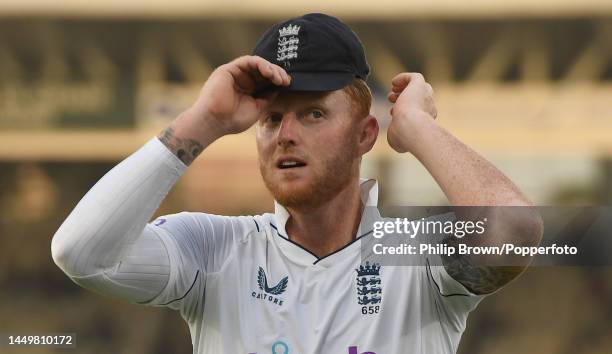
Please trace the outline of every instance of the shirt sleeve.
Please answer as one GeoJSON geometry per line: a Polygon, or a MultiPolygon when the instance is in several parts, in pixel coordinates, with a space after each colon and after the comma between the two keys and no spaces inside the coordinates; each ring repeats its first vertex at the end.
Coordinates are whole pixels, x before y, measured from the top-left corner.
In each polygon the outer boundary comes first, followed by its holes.
{"type": "Polygon", "coordinates": [[[96,183],[82,199],[56,232],[51,243],[51,250],[54,261],[73,281],[82,286],[102,294],[121,298],[133,302],[147,301],[156,296],[167,284],[171,271],[170,255],[166,245],[153,227],[146,225],[169,191],[187,167],[156,138],[152,138],[149,142],[115,167],[96,183]]]}
{"type": "Polygon", "coordinates": [[[167,254],[169,269],[167,281],[154,297],[139,303],[154,306],[165,306],[175,309],[179,309],[195,294],[202,290],[205,284],[205,270],[200,259],[204,257],[208,246],[205,242],[197,242],[203,240],[197,226],[189,214],[185,212],[177,214],[163,216],[150,223],[148,227],[162,242],[167,254]]]}
{"type": "MultiPolygon", "coordinates": [[[[470,312],[474,310],[478,304],[487,295],[478,295],[473,293],[462,284],[456,280],[447,272],[440,255],[429,254],[423,259],[424,267],[421,269],[427,274],[423,277],[428,282],[427,286],[432,296],[436,299],[436,303],[443,320],[453,328],[453,330],[464,332],[467,318],[470,312]]],[[[431,216],[425,219],[425,221],[446,222],[453,222],[456,220],[454,212],[431,216]]],[[[429,242],[436,243],[443,243],[443,241],[448,235],[440,234],[438,235],[429,236],[429,242]]]]}
{"type": "Polygon", "coordinates": [[[440,311],[447,323],[451,325],[453,329],[462,332],[464,331],[468,314],[475,309],[478,304],[486,295],[478,295],[471,292],[463,285],[448,274],[444,266],[435,266],[427,263],[424,270],[427,273],[425,278],[429,282],[428,287],[433,296],[436,298],[440,311]]]}
{"type": "Polygon", "coordinates": [[[184,212],[178,214],[163,216],[152,222],[150,226],[164,244],[168,254],[170,270],[166,286],[152,299],[143,303],[148,305],[159,306],[165,306],[181,311],[184,317],[188,317],[193,314],[203,305],[204,292],[208,275],[219,272],[232,256],[237,241],[247,236],[258,227],[254,218],[249,216],[222,216],[204,213],[184,212]]]}

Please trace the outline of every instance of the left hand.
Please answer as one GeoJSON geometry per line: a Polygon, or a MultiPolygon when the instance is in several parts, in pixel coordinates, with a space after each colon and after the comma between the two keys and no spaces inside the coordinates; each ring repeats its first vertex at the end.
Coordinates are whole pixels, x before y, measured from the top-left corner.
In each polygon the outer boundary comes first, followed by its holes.
{"type": "Polygon", "coordinates": [[[390,125],[387,132],[387,138],[388,142],[393,149],[400,153],[411,151],[410,143],[415,141],[414,136],[423,121],[428,123],[437,117],[437,110],[434,103],[432,86],[426,82],[422,74],[418,73],[400,73],[393,78],[392,83],[392,90],[388,95],[388,99],[393,105],[390,112],[392,117],[390,125]]]}

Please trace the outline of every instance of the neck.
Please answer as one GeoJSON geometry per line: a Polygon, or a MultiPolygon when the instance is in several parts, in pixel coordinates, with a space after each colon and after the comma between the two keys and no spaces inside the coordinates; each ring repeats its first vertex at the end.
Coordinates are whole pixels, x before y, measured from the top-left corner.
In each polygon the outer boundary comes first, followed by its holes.
{"type": "Polygon", "coordinates": [[[358,178],[349,183],[335,196],[329,201],[317,207],[306,210],[301,210],[297,208],[288,208],[290,216],[286,224],[285,228],[289,238],[320,258],[334,252],[348,244],[354,239],[360,223],[363,206],[358,178]]]}

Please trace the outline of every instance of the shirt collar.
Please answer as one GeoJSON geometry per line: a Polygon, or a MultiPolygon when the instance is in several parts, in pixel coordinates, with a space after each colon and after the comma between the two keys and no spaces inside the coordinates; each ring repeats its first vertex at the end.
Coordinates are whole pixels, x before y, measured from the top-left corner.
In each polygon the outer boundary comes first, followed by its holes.
{"type": "MultiPolygon", "coordinates": [[[[372,224],[372,220],[379,216],[377,212],[378,198],[378,182],[374,179],[360,178],[360,184],[361,198],[364,205],[364,210],[357,235],[355,236],[359,237],[368,232],[371,231],[372,224]]],[[[285,227],[290,215],[287,209],[275,200],[274,203],[274,219],[279,234],[283,237],[288,238],[285,227]]]]}

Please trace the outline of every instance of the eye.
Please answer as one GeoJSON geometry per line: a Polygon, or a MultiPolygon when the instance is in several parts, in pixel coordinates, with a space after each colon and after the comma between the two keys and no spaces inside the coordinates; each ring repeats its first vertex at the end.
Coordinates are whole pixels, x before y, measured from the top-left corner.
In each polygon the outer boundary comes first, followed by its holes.
{"type": "Polygon", "coordinates": [[[315,109],[311,111],[311,113],[312,117],[318,119],[318,118],[322,118],[324,115],[322,111],[315,109]]]}

